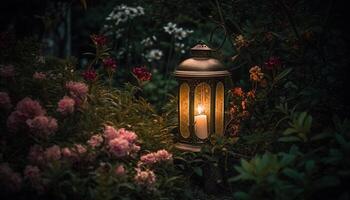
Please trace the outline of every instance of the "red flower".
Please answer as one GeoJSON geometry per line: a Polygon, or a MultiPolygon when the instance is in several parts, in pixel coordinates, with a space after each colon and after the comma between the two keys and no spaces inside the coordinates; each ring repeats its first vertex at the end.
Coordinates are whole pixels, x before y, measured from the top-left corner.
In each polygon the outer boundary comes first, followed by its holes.
{"type": "Polygon", "coordinates": [[[273,56],[269,58],[265,63],[265,65],[266,69],[271,70],[275,68],[280,66],[281,65],[281,61],[280,61],[279,57],[273,56]]]}
{"type": "Polygon", "coordinates": [[[92,69],[89,69],[85,71],[82,73],[82,75],[86,81],[95,81],[97,77],[97,75],[96,71],[92,69]]]}
{"type": "Polygon", "coordinates": [[[105,68],[105,69],[113,71],[115,70],[117,66],[116,61],[112,58],[107,58],[103,60],[103,64],[105,68]]]}
{"type": "Polygon", "coordinates": [[[132,72],[136,78],[140,80],[141,81],[149,81],[151,79],[152,75],[146,68],[147,67],[142,66],[141,67],[137,67],[133,68],[132,72]]]}
{"type": "Polygon", "coordinates": [[[90,36],[93,42],[96,46],[102,46],[106,45],[107,41],[107,40],[106,36],[102,35],[96,35],[94,34],[90,36]]]}
{"type": "Polygon", "coordinates": [[[243,96],[244,93],[241,87],[236,87],[232,89],[231,90],[232,94],[233,94],[240,97],[243,96]]]}

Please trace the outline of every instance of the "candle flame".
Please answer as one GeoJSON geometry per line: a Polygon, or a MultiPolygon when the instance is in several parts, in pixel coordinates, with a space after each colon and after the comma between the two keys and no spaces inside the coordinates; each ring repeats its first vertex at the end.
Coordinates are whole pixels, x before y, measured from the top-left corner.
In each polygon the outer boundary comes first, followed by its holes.
{"type": "Polygon", "coordinates": [[[198,110],[198,114],[202,114],[204,111],[204,109],[202,105],[200,104],[199,103],[197,110],[198,110]]]}

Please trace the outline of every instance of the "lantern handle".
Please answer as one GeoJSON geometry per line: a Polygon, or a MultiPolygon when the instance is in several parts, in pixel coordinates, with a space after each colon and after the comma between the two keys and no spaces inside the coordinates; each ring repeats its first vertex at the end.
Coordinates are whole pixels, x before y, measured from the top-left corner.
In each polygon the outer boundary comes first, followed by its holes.
{"type": "Polygon", "coordinates": [[[223,29],[225,34],[224,36],[225,36],[223,40],[218,48],[213,48],[214,51],[217,51],[221,49],[226,41],[227,37],[227,32],[225,26],[222,24],[220,24],[216,26],[211,32],[209,41],[210,45],[212,42],[213,36],[216,31],[221,28],[223,29]]]}

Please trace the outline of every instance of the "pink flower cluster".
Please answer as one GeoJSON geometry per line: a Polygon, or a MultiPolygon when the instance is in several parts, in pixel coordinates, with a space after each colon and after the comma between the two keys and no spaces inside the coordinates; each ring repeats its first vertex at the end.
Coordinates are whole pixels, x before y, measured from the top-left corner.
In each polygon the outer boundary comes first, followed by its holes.
{"type": "Polygon", "coordinates": [[[97,76],[97,74],[95,70],[93,69],[89,69],[87,70],[82,73],[83,78],[87,81],[88,81],[92,82],[96,80],[97,76]]]}
{"type": "Polygon", "coordinates": [[[126,171],[123,165],[119,165],[114,169],[116,170],[114,170],[116,175],[119,176],[124,176],[126,173],[126,171]]]}
{"type": "Polygon", "coordinates": [[[87,85],[85,83],[81,82],[78,82],[70,81],[66,83],[66,89],[68,89],[70,95],[75,101],[76,105],[81,105],[86,97],[89,89],[87,85]]]}
{"type": "Polygon", "coordinates": [[[45,160],[50,162],[51,161],[56,161],[61,159],[61,150],[59,146],[58,145],[54,145],[48,148],[44,151],[44,156],[45,160]]]}
{"type": "Polygon", "coordinates": [[[32,165],[44,166],[46,163],[60,160],[60,159],[64,158],[74,162],[76,161],[80,161],[83,155],[87,154],[87,148],[80,144],[75,144],[71,147],[60,148],[58,145],[54,145],[50,147],[49,147],[44,150],[41,146],[35,145],[31,147],[28,155],[28,159],[32,165]]]}
{"type": "Polygon", "coordinates": [[[58,125],[57,124],[57,120],[54,118],[46,116],[36,116],[36,117],[32,119],[28,119],[26,122],[31,131],[32,132],[36,134],[38,136],[44,138],[50,135],[55,133],[57,130],[58,125]]]}
{"type": "Polygon", "coordinates": [[[61,152],[62,152],[63,157],[70,160],[70,161],[77,162],[81,160],[82,156],[86,154],[87,152],[87,148],[80,144],[74,144],[73,147],[67,148],[69,147],[62,148],[61,152]]]}
{"type": "Polygon", "coordinates": [[[63,115],[67,115],[73,113],[75,108],[75,103],[74,99],[71,98],[67,96],[65,96],[58,102],[58,106],[57,111],[61,113],[63,115]]]}
{"type": "Polygon", "coordinates": [[[27,158],[31,164],[37,165],[41,166],[45,164],[44,150],[41,146],[37,145],[34,145],[30,147],[29,152],[27,158]]]}
{"type": "Polygon", "coordinates": [[[14,76],[15,76],[15,69],[13,65],[3,65],[5,66],[0,66],[0,76],[3,78],[10,78],[14,76]]]}
{"type": "Polygon", "coordinates": [[[35,72],[33,75],[33,79],[38,80],[45,80],[46,78],[46,74],[43,72],[35,72]]]}
{"type": "Polygon", "coordinates": [[[8,110],[9,109],[12,107],[11,100],[8,94],[9,93],[4,92],[0,92],[0,109],[8,110]]]}
{"type": "Polygon", "coordinates": [[[95,148],[101,146],[102,142],[103,142],[103,138],[102,135],[97,134],[92,136],[91,137],[87,142],[90,146],[90,147],[95,148]]]}
{"type": "Polygon", "coordinates": [[[140,160],[138,164],[139,167],[143,165],[150,165],[161,162],[165,162],[172,161],[172,154],[167,151],[163,149],[164,150],[159,150],[156,152],[149,153],[144,155],[140,157],[140,160]]]}
{"type": "Polygon", "coordinates": [[[24,174],[23,172],[25,178],[30,180],[31,181],[39,179],[41,175],[40,169],[37,166],[27,165],[24,170],[24,174]]]}
{"type": "Polygon", "coordinates": [[[136,171],[137,172],[134,178],[135,183],[138,185],[146,187],[148,189],[154,189],[154,186],[156,182],[156,177],[155,173],[151,170],[142,170],[137,168],[136,171]]]}
{"type": "Polygon", "coordinates": [[[116,61],[112,58],[107,58],[103,60],[103,65],[106,70],[115,71],[115,70],[117,67],[116,61]]]}
{"type": "Polygon", "coordinates": [[[91,39],[96,46],[102,46],[106,45],[107,41],[107,40],[106,36],[102,35],[98,35],[94,34],[90,36],[91,38],[91,39]]]}
{"type": "Polygon", "coordinates": [[[280,66],[281,65],[281,61],[279,57],[274,56],[270,57],[265,63],[264,62],[266,69],[271,70],[272,70],[280,66]]]}
{"type": "Polygon", "coordinates": [[[41,173],[40,169],[36,166],[31,165],[27,165],[24,170],[23,174],[25,179],[29,181],[31,185],[37,192],[42,193],[43,193],[45,189],[44,188],[44,183],[42,178],[41,177],[41,173]]]}
{"type": "Polygon", "coordinates": [[[15,132],[23,128],[28,127],[30,128],[31,132],[41,137],[45,137],[56,132],[57,128],[57,120],[51,117],[45,116],[46,112],[37,101],[33,100],[27,97],[17,103],[16,109],[10,115],[7,120],[7,126],[9,130],[15,132]]]}
{"type": "Polygon", "coordinates": [[[19,173],[14,172],[7,163],[1,163],[0,166],[0,185],[7,187],[6,189],[7,189],[13,192],[16,192],[20,190],[22,183],[22,179],[19,173]]]}
{"type": "Polygon", "coordinates": [[[142,66],[140,67],[136,67],[132,69],[132,72],[133,74],[138,80],[143,81],[149,81],[151,79],[152,75],[146,68],[147,67],[142,66]]]}
{"type": "Polygon", "coordinates": [[[118,130],[114,129],[114,127],[110,126],[106,126],[104,132],[104,136],[106,140],[108,147],[110,153],[119,158],[119,157],[123,157],[128,155],[132,155],[136,153],[140,150],[139,146],[135,144],[137,139],[137,135],[134,132],[125,130],[126,129],[122,128],[118,130]]]}

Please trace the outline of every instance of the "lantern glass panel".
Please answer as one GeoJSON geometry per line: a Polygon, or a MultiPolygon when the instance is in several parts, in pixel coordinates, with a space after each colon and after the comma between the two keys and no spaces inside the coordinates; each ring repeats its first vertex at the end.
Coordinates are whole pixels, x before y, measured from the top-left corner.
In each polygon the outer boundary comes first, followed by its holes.
{"type": "MultiPolygon", "coordinates": [[[[211,130],[210,129],[210,117],[211,109],[210,111],[211,99],[211,90],[210,86],[206,83],[205,84],[204,82],[199,84],[195,87],[194,96],[194,114],[195,116],[202,115],[206,115],[207,123],[207,131],[211,130]]],[[[197,136],[201,139],[204,139],[208,137],[209,133],[208,132],[206,136],[204,135],[199,136],[196,132],[197,136]]]]}
{"type": "Polygon", "coordinates": [[[190,89],[187,83],[183,83],[180,87],[179,98],[179,104],[180,124],[180,132],[182,136],[182,137],[187,138],[190,136],[189,125],[189,99],[190,89]]]}
{"type": "Polygon", "coordinates": [[[220,83],[217,83],[216,87],[215,110],[215,133],[221,135],[223,134],[224,124],[224,86],[222,82],[218,82],[220,83]]]}

